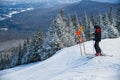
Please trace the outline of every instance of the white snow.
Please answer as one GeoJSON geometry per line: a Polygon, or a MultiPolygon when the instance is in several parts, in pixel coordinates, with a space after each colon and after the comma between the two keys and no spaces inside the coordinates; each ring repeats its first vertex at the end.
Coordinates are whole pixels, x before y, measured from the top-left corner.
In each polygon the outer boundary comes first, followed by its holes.
{"type": "MultiPolygon", "coordinates": [[[[119,41],[120,43],[120,38],[115,38],[117,39],[106,39],[101,41],[100,45],[102,49],[103,52],[108,55],[113,55],[112,57],[108,56],[101,56],[90,59],[88,59],[85,55],[81,56],[79,45],[76,45],[71,47],[65,48],[57,52],[55,55],[48,59],[44,61],[31,64],[19,66],[14,68],[3,70],[0,71],[0,80],[120,80],[120,48],[119,41]]],[[[85,42],[84,44],[86,48],[86,53],[89,54],[93,54],[96,52],[94,51],[93,50],[93,41],[87,41],[89,42],[85,42]]]]}
{"type": "Polygon", "coordinates": [[[9,17],[9,18],[13,17],[11,16],[20,12],[17,11],[13,11],[11,12],[7,15],[5,15],[9,17]]]}
{"type": "Polygon", "coordinates": [[[8,31],[8,28],[0,28],[0,30],[4,31],[8,31]]]}
{"type": "Polygon", "coordinates": [[[33,10],[35,8],[28,8],[24,10],[19,11],[21,12],[30,11],[28,10],[33,10]]]}
{"type": "Polygon", "coordinates": [[[0,21],[7,19],[5,18],[0,16],[0,21]]]}
{"type": "Polygon", "coordinates": [[[24,9],[20,11],[13,11],[11,12],[7,15],[5,16],[8,16],[10,19],[12,16],[12,15],[16,14],[27,11],[35,9],[33,8],[26,8],[28,9],[24,9]]]}

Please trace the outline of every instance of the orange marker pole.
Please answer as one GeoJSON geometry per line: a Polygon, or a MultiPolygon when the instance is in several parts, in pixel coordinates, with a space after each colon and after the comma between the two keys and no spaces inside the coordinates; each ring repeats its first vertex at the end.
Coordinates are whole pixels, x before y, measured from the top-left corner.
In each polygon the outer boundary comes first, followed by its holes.
{"type": "Polygon", "coordinates": [[[80,34],[81,34],[80,31],[76,31],[76,34],[78,38],[79,44],[81,55],[82,57],[82,50],[80,37],[81,37],[80,34]]]}

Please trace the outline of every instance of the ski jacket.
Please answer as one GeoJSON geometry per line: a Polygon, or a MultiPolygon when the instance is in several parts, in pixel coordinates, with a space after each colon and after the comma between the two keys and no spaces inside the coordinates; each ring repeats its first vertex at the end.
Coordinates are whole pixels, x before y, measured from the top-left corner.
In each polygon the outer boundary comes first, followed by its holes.
{"type": "Polygon", "coordinates": [[[95,41],[101,41],[101,28],[100,27],[96,27],[94,35],[95,35],[95,41]]]}

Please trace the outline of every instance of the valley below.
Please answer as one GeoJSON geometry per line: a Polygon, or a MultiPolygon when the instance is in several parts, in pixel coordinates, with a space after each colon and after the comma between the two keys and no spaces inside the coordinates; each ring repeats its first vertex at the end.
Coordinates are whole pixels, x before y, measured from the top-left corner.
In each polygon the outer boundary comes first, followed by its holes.
{"type": "Polygon", "coordinates": [[[0,42],[0,52],[6,50],[10,50],[12,48],[18,47],[20,45],[18,44],[23,44],[24,40],[23,39],[19,39],[15,40],[16,39],[7,41],[3,42],[0,42]]]}

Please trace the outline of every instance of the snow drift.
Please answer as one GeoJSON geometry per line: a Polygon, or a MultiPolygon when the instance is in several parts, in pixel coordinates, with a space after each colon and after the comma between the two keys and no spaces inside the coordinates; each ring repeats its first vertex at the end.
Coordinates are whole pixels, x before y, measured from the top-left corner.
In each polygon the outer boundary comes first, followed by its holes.
{"type": "MultiPolygon", "coordinates": [[[[81,56],[79,45],[76,45],[71,47],[65,48],[57,52],[55,55],[48,59],[42,62],[32,63],[33,64],[24,65],[13,68],[0,71],[0,80],[119,80],[120,78],[120,48],[119,41],[120,43],[120,38],[115,38],[117,39],[106,39],[101,41],[100,45],[101,47],[103,52],[108,55],[113,55],[112,57],[108,56],[101,56],[90,59],[85,56],[86,55],[81,56]]],[[[85,45],[87,54],[93,54],[96,52],[94,51],[93,50],[93,41],[89,41],[84,43],[85,45]]]]}

